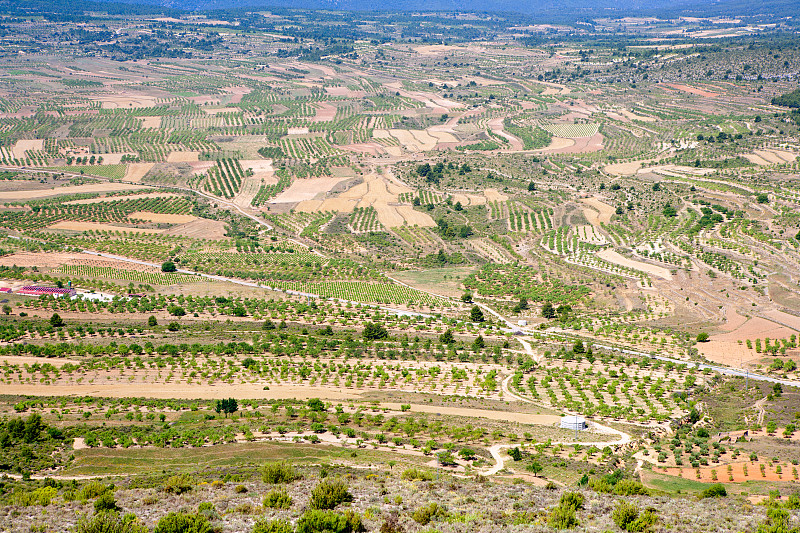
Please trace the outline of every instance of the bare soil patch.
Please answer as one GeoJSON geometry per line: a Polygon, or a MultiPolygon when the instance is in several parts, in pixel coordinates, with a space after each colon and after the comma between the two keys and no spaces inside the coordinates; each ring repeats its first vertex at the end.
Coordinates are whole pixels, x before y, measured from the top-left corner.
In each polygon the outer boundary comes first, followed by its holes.
{"type": "Polygon", "coordinates": [[[73,260],[85,257],[81,254],[62,253],[24,252],[21,252],[1,257],[0,258],[0,265],[5,266],[37,267],[42,268],[57,268],[73,260]]]}
{"type": "Polygon", "coordinates": [[[182,162],[189,162],[198,161],[200,152],[192,151],[173,151],[168,154],[167,158],[167,162],[173,163],[182,162]]]}
{"type": "Polygon", "coordinates": [[[610,223],[612,217],[615,212],[614,207],[603,202],[598,197],[592,197],[590,198],[584,198],[580,200],[592,208],[593,209],[583,209],[584,215],[593,226],[598,226],[610,223]]]}
{"type": "Polygon", "coordinates": [[[508,200],[508,196],[501,193],[496,189],[492,188],[488,188],[484,190],[484,195],[489,202],[493,202],[495,201],[500,202],[504,202],[508,200]]]}
{"type": "Polygon", "coordinates": [[[683,84],[667,83],[666,85],[673,88],[689,93],[709,98],[713,98],[719,96],[719,93],[710,92],[683,84]]]}
{"type": "Polygon", "coordinates": [[[615,251],[610,249],[606,249],[599,252],[597,256],[609,262],[644,272],[651,275],[667,280],[672,280],[672,275],[668,269],[633,260],[627,258],[615,251]]]}
{"type": "Polygon", "coordinates": [[[40,151],[44,149],[44,139],[34,139],[32,140],[18,140],[12,149],[13,157],[19,159],[25,159],[25,152],[29,150],[40,151]]]}
{"type": "Polygon", "coordinates": [[[155,163],[130,163],[127,168],[124,179],[131,182],[140,182],[146,175],[155,165],[155,163]]]}
{"type": "Polygon", "coordinates": [[[300,179],[296,179],[289,188],[270,201],[271,204],[290,203],[294,203],[301,202],[305,200],[322,199],[317,196],[323,196],[341,182],[348,178],[322,177],[318,178],[300,179]]]}
{"type": "Polygon", "coordinates": [[[315,116],[312,120],[312,122],[326,122],[331,121],[335,118],[337,110],[336,106],[326,102],[317,103],[317,107],[315,116]]]}
{"type": "Polygon", "coordinates": [[[226,233],[225,222],[198,218],[193,221],[175,226],[162,232],[166,235],[178,235],[196,239],[219,240],[226,238],[226,233]]]}

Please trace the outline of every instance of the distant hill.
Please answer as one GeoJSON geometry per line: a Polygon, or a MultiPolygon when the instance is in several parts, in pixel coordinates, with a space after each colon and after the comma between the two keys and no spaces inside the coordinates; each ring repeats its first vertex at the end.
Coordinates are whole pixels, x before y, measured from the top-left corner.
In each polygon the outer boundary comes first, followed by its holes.
{"type": "Polygon", "coordinates": [[[247,7],[274,7],[304,9],[329,9],[359,11],[433,11],[504,12],[537,15],[574,13],[575,15],[612,16],[640,15],[645,14],[711,16],[771,16],[777,18],[800,15],[800,9],[797,0],[765,0],[758,2],[747,0],[538,0],[531,1],[509,0],[385,0],[378,2],[371,0],[117,0],[125,3],[157,5],[176,9],[197,10],[224,10],[247,7]]]}
{"type": "Polygon", "coordinates": [[[157,11],[174,14],[187,11],[235,11],[259,9],[290,9],[401,12],[447,12],[510,13],[538,17],[544,21],[597,17],[656,16],[663,18],[672,18],[680,16],[710,17],[715,16],[754,17],[760,21],[777,20],[792,24],[800,17],[800,4],[795,0],[763,0],[759,2],[748,0],[539,0],[532,1],[516,0],[385,0],[378,2],[371,0],[111,0],[89,0],[80,4],[81,10],[70,0],[0,0],[0,14],[24,15],[35,13],[58,13],[68,16],[79,16],[83,12],[94,11],[112,13],[145,14],[157,11]]]}

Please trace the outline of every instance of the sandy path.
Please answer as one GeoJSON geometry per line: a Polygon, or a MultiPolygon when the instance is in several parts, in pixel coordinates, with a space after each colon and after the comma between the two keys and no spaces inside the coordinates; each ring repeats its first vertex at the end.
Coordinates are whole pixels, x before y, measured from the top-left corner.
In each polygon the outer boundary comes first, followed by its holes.
{"type": "Polygon", "coordinates": [[[91,193],[101,193],[113,191],[138,190],[146,187],[119,183],[109,183],[111,182],[72,186],[59,187],[51,189],[26,190],[10,191],[0,191],[0,201],[30,200],[62,195],[67,195],[91,193]]]}
{"type": "Polygon", "coordinates": [[[668,269],[633,260],[627,258],[615,251],[610,249],[606,249],[599,252],[597,256],[606,261],[640,271],[667,280],[672,280],[672,275],[668,269]]]}

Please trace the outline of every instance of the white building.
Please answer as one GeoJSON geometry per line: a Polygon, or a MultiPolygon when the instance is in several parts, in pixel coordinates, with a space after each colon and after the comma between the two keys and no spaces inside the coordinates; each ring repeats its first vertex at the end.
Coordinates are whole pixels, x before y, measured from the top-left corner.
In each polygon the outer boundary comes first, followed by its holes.
{"type": "Polygon", "coordinates": [[[560,428],[572,430],[583,430],[587,429],[587,424],[584,418],[576,415],[569,415],[561,418],[560,424],[560,428]]]}

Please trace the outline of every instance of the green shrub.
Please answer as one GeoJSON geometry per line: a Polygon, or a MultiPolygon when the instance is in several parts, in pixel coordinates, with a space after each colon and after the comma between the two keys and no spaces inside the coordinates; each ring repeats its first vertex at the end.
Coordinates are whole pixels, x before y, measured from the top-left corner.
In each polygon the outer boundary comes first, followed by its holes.
{"type": "Polygon", "coordinates": [[[275,462],[264,465],[261,472],[263,482],[272,484],[289,483],[301,478],[292,465],[282,462],[275,462]]]}
{"type": "Polygon", "coordinates": [[[83,501],[96,498],[105,493],[109,490],[109,487],[98,481],[91,481],[79,489],[77,494],[77,498],[83,501]]]}
{"type": "Polygon", "coordinates": [[[219,515],[212,502],[202,502],[198,505],[198,509],[197,513],[206,517],[207,519],[211,520],[219,518],[219,515]]]}
{"type": "Polygon", "coordinates": [[[645,486],[639,481],[622,479],[614,487],[614,493],[622,496],[641,495],[649,495],[649,492],[645,486]]]}
{"type": "Polygon", "coordinates": [[[309,510],[303,514],[297,522],[296,533],[363,533],[366,529],[361,519],[360,515],[350,510],[340,513],[332,511],[316,510],[309,510]]]}
{"type": "Polygon", "coordinates": [[[612,513],[612,519],[616,525],[623,530],[628,531],[629,526],[635,522],[639,515],[639,511],[636,505],[624,501],[619,503],[612,513]]]}
{"type": "Polygon", "coordinates": [[[620,502],[613,512],[612,517],[613,521],[623,530],[634,533],[638,533],[648,531],[657,521],[656,509],[648,508],[644,512],[640,513],[636,505],[626,502],[620,502]]]}
{"type": "Polygon", "coordinates": [[[606,493],[612,493],[615,487],[603,479],[595,478],[590,478],[588,481],[588,487],[597,492],[606,493]]]}
{"type": "Polygon", "coordinates": [[[795,510],[800,509],[800,495],[796,494],[792,494],[788,496],[785,506],[788,509],[795,510]]]}
{"type": "Polygon", "coordinates": [[[419,508],[412,513],[412,519],[422,525],[426,525],[436,518],[442,518],[446,517],[448,513],[445,509],[434,502],[432,502],[427,505],[419,508]]]}
{"type": "Polygon", "coordinates": [[[402,473],[401,478],[405,480],[411,480],[430,481],[434,478],[431,473],[425,470],[416,467],[412,467],[407,469],[402,473]]]}
{"type": "Polygon", "coordinates": [[[114,512],[101,512],[89,517],[85,517],[80,520],[74,529],[75,533],[148,533],[148,529],[132,514],[122,516],[118,513],[114,512]]]}
{"type": "Polygon", "coordinates": [[[278,520],[260,520],[255,523],[252,529],[252,533],[293,533],[294,529],[289,521],[277,519],[278,520]]]}
{"type": "Polygon", "coordinates": [[[266,494],[263,501],[263,505],[268,508],[281,509],[286,509],[290,508],[293,502],[292,498],[284,491],[273,490],[266,494]]]}
{"type": "Polygon", "coordinates": [[[548,517],[548,524],[555,529],[570,529],[576,527],[578,524],[575,509],[569,506],[559,505],[552,509],[548,517]]]}
{"type": "Polygon", "coordinates": [[[57,494],[57,489],[53,487],[42,487],[31,491],[17,493],[12,496],[11,500],[14,505],[23,506],[32,506],[36,505],[41,506],[48,506],[57,494]]]}
{"type": "Polygon", "coordinates": [[[211,525],[206,517],[200,514],[191,514],[183,512],[171,512],[160,519],[153,533],[212,533],[211,525]]]}
{"type": "Polygon", "coordinates": [[[701,496],[704,498],[723,497],[727,497],[727,492],[724,485],[718,483],[711,486],[702,491],[701,496]]]}
{"type": "Polygon", "coordinates": [[[107,511],[118,511],[120,510],[114,497],[110,492],[105,492],[98,497],[94,504],[94,508],[96,513],[107,511]]]}
{"type": "Polygon", "coordinates": [[[325,510],[333,509],[337,506],[343,503],[352,501],[353,497],[343,482],[339,480],[323,480],[311,492],[310,506],[312,509],[325,510]]]}
{"type": "Polygon", "coordinates": [[[583,494],[575,492],[567,492],[561,495],[560,501],[560,505],[565,507],[569,507],[575,510],[578,510],[583,508],[585,498],[584,498],[583,494]]]}
{"type": "Polygon", "coordinates": [[[165,492],[179,495],[189,491],[194,487],[194,481],[190,476],[183,474],[178,474],[167,479],[163,487],[165,492]]]}

